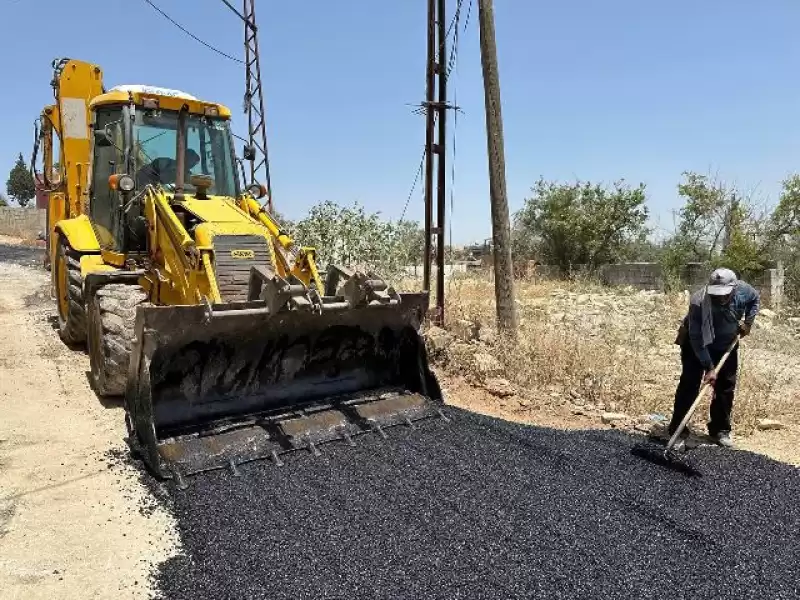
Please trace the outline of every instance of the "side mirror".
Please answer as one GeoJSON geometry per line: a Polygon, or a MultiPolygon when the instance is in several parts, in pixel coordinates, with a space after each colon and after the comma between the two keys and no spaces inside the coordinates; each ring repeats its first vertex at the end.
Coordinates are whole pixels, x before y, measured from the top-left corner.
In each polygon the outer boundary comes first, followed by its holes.
{"type": "Polygon", "coordinates": [[[256,148],[252,145],[248,144],[243,147],[243,156],[245,160],[251,161],[255,160],[256,156],[256,148]]]}
{"type": "Polygon", "coordinates": [[[110,147],[112,144],[105,130],[101,129],[97,130],[94,130],[94,137],[95,145],[99,147],[110,147]]]}

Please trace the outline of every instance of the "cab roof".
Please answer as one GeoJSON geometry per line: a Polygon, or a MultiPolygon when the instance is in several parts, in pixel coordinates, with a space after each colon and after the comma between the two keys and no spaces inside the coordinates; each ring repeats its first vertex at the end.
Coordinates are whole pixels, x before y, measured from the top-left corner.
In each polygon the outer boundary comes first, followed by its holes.
{"type": "Polygon", "coordinates": [[[184,104],[188,106],[189,112],[195,114],[211,114],[216,109],[217,116],[224,118],[230,118],[231,112],[229,108],[221,104],[201,100],[189,94],[179,90],[143,85],[119,85],[93,98],[89,104],[90,110],[100,106],[127,104],[131,98],[136,105],[143,106],[146,100],[155,100],[160,108],[178,111],[184,104]]]}

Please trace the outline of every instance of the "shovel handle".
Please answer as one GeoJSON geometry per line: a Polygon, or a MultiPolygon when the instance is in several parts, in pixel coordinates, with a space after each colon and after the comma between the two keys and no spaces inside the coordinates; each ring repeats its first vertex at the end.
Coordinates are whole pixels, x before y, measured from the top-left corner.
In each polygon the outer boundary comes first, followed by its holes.
{"type": "MultiPolygon", "coordinates": [[[[709,384],[704,381],[696,398],[667,444],[666,451],[669,452],[675,444],[696,410],[709,384]]],[[[719,362],[713,370],[716,376],[740,340],[738,334],[726,352],[721,358],[719,362]]]]}

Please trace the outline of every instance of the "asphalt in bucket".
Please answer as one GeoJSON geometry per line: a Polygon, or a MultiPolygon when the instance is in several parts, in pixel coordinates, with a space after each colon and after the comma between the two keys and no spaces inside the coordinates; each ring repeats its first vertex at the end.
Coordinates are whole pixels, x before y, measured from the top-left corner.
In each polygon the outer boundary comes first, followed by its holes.
{"type": "Polygon", "coordinates": [[[301,451],[288,457],[283,468],[264,461],[242,466],[239,478],[223,471],[192,478],[188,490],[161,486],[182,535],[183,554],[162,564],[155,576],[159,597],[172,599],[431,598],[744,598],[787,599],[800,597],[800,470],[751,453],[713,448],[695,449],[691,459],[704,476],[692,479],[631,455],[629,450],[642,439],[613,431],[566,432],[513,424],[447,407],[453,422],[429,421],[417,429],[391,428],[388,441],[370,433],[359,438],[355,448],[339,443],[324,445],[320,458],[301,451]]]}

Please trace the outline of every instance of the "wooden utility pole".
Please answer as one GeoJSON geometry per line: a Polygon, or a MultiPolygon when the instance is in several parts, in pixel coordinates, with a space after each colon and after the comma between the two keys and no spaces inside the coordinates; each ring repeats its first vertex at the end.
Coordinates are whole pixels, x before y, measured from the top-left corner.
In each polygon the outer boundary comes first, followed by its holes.
{"type": "Polygon", "coordinates": [[[509,209],[507,201],[503,133],[493,5],[493,0],[479,0],[480,45],[484,84],[491,210],[494,248],[495,291],[498,326],[504,333],[516,336],[518,319],[515,302],[509,209]]]}

